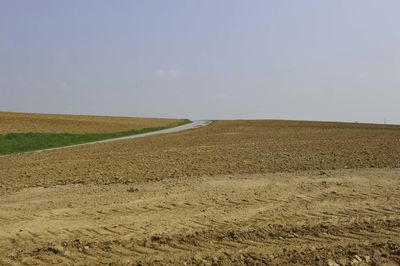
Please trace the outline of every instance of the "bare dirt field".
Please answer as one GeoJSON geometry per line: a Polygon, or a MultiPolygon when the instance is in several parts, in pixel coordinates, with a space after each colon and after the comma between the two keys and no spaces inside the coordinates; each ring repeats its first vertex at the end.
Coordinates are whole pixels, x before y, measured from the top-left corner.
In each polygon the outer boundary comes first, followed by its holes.
{"type": "Polygon", "coordinates": [[[21,154],[0,158],[0,192],[35,186],[47,186],[71,184],[104,184],[154,181],[169,178],[188,178],[212,175],[247,174],[309,170],[400,167],[400,126],[361,125],[353,124],[274,121],[220,121],[203,128],[177,133],[134,140],[119,141],[58,151],[35,154],[21,154]]]}
{"type": "Polygon", "coordinates": [[[103,116],[66,115],[40,114],[22,113],[0,112],[0,134],[13,133],[28,133],[26,132],[38,133],[107,133],[154,127],[172,126],[176,124],[179,120],[173,119],[143,118],[115,117],[103,116]]]}
{"type": "Polygon", "coordinates": [[[206,127],[167,135],[107,143],[45,153],[12,155],[0,159],[0,265],[64,264],[69,265],[169,265],[400,265],[400,127],[394,126],[330,123],[277,121],[218,121],[206,127]]]}

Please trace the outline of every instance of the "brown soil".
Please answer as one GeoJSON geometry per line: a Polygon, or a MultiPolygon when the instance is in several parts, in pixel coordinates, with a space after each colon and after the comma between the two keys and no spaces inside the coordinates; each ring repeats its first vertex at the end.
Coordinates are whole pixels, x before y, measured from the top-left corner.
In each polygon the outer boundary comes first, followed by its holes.
{"type": "Polygon", "coordinates": [[[160,136],[80,147],[47,153],[14,155],[0,158],[0,265],[36,264],[93,265],[169,265],[400,265],[400,127],[352,124],[274,121],[221,121],[200,129],[160,136]]]}
{"type": "Polygon", "coordinates": [[[13,133],[41,132],[44,133],[106,133],[153,127],[166,126],[171,126],[176,124],[178,120],[174,119],[142,118],[119,117],[99,116],[67,115],[38,114],[24,113],[20,113],[0,112],[0,134],[13,133]]]}
{"type": "Polygon", "coordinates": [[[274,121],[220,121],[200,129],[133,140],[119,141],[44,153],[13,155],[0,159],[0,191],[20,189],[26,187],[76,183],[95,184],[124,183],[172,178],[188,178],[209,175],[246,174],[327,169],[400,167],[400,126],[390,126],[326,123],[274,121]]]}

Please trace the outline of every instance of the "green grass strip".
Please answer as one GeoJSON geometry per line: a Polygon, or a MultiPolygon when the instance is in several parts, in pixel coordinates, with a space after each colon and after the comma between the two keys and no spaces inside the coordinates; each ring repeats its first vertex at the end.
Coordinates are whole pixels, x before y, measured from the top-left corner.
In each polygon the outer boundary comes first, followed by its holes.
{"type": "Polygon", "coordinates": [[[103,140],[122,137],[157,131],[160,130],[191,123],[188,119],[178,121],[177,125],[162,127],[154,127],[120,132],[108,133],[70,134],[72,133],[13,133],[2,135],[0,135],[0,155],[10,154],[52,148],[67,146],[71,145],[103,140]]]}

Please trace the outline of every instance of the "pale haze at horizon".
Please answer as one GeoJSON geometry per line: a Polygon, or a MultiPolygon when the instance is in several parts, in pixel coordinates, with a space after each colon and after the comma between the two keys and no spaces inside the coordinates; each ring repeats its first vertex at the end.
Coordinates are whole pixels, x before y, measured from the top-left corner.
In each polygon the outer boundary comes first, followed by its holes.
{"type": "Polygon", "coordinates": [[[232,0],[176,1],[102,1],[1,0],[0,5],[0,111],[112,115],[155,117],[178,117],[194,119],[290,119],[352,121],[400,124],[400,8],[400,1],[343,0],[331,1],[269,1],[265,0],[243,1],[232,0]]]}

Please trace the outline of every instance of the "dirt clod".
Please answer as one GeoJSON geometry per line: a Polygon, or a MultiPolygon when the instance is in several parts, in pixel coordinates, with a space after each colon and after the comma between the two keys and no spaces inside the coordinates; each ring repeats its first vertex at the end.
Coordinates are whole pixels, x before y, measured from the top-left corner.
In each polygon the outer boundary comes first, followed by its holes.
{"type": "Polygon", "coordinates": [[[126,190],[129,192],[136,192],[140,190],[137,188],[131,187],[126,190]]]}

